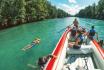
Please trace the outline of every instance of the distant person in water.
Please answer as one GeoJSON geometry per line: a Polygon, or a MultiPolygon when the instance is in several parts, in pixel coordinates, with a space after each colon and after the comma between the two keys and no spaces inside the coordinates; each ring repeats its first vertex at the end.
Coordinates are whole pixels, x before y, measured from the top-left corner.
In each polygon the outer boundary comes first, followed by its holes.
{"type": "Polygon", "coordinates": [[[37,38],[33,41],[32,42],[32,43],[22,49],[24,51],[25,51],[35,46],[35,45],[40,43],[40,39],[38,38],[37,38]]]}
{"type": "Polygon", "coordinates": [[[96,37],[98,41],[98,35],[94,28],[94,26],[92,26],[90,31],[88,33],[88,38],[91,40],[93,40],[96,33],[96,37]]]}
{"type": "Polygon", "coordinates": [[[38,60],[38,64],[40,68],[40,70],[43,70],[45,65],[48,61],[50,58],[56,58],[56,56],[54,55],[49,54],[48,56],[44,56],[39,58],[38,60]]]}

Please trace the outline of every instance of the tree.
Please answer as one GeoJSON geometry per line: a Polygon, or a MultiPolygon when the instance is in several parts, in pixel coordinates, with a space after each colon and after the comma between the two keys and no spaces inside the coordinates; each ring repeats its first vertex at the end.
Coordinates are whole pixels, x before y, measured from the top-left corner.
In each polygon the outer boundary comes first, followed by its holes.
{"type": "Polygon", "coordinates": [[[3,26],[4,28],[9,27],[16,25],[17,25],[27,22],[32,22],[46,19],[51,18],[59,18],[68,16],[68,14],[62,10],[61,9],[57,9],[55,6],[51,5],[51,3],[49,1],[45,0],[0,0],[0,25],[1,29],[3,26]]]}
{"type": "Polygon", "coordinates": [[[33,0],[27,0],[26,3],[26,7],[25,5],[26,11],[26,18],[27,22],[31,22],[35,20],[36,20],[36,14],[35,3],[37,3],[33,0]]]}
{"type": "Polygon", "coordinates": [[[86,7],[85,9],[81,10],[80,11],[76,16],[83,17],[91,18],[104,19],[104,0],[100,0],[98,3],[98,5],[95,4],[95,3],[91,6],[86,7]]]}
{"type": "Polygon", "coordinates": [[[98,16],[100,19],[104,19],[104,0],[100,0],[98,4],[98,16]]]}
{"type": "Polygon", "coordinates": [[[18,0],[17,2],[18,6],[17,4],[18,10],[18,16],[17,16],[20,22],[20,23],[24,23],[25,21],[26,11],[25,7],[26,3],[25,0],[18,0]]]}

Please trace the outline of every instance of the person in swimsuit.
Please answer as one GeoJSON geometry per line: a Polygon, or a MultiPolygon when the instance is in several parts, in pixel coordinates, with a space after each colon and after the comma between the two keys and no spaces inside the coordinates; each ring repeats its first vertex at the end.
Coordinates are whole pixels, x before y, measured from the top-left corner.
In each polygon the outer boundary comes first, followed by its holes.
{"type": "Polygon", "coordinates": [[[37,38],[33,41],[32,42],[32,43],[21,49],[24,51],[25,51],[31,48],[40,43],[40,39],[38,38],[37,38]]]}

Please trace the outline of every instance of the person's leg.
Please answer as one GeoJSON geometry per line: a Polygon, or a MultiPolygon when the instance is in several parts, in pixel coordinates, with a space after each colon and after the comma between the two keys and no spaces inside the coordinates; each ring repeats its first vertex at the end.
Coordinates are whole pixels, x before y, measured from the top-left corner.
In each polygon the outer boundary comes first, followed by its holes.
{"type": "Polygon", "coordinates": [[[67,46],[72,48],[75,43],[76,42],[70,42],[67,44],[69,45],[67,46]]]}
{"type": "Polygon", "coordinates": [[[85,36],[84,37],[83,42],[86,46],[88,44],[87,39],[89,37],[85,36]]]}
{"type": "Polygon", "coordinates": [[[25,50],[29,49],[33,47],[30,45],[27,46],[22,49],[22,50],[27,51],[25,50]]]}
{"type": "Polygon", "coordinates": [[[88,35],[86,41],[87,45],[89,45],[89,44],[91,40],[91,39],[88,35]]]}
{"type": "Polygon", "coordinates": [[[72,36],[70,36],[69,42],[75,42],[75,40],[76,38],[72,36]]]}
{"type": "Polygon", "coordinates": [[[82,47],[79,45],[73,45],[73,49],[80,49],[82,47]]]}

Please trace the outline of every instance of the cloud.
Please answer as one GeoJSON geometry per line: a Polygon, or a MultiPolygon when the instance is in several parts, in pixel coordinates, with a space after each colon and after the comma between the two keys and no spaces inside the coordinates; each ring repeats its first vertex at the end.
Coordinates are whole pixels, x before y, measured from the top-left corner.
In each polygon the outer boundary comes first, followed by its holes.
{"type": "Polygon", "coordinates": [[[74,15],[78,13],[81,9],[85,8],[86,7],[82,7],[78,5],[69,5],[60,3],[58,6],[58,8],[59,8],[72,15],[74,15]]]}
{"type": "Polygon", "coordinates": [[[71,3],[77,3],[76,0],[67,0],[71,3]]]}

